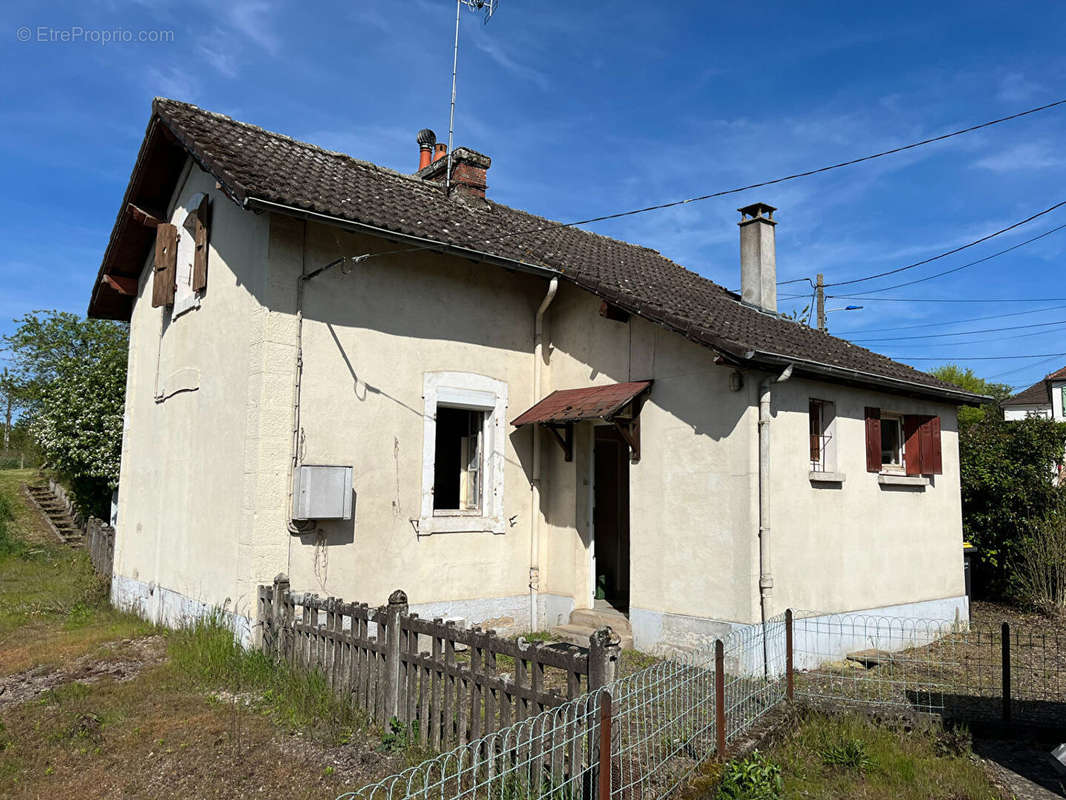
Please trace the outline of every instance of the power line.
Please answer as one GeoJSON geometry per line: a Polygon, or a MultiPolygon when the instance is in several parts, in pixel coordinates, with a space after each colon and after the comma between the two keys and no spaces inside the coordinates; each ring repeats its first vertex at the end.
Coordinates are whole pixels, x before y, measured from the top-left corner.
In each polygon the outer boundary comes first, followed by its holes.
{"type": "MultiPolygon", "coordinates": [[[[569,222],[552,222],[546,225],[509,232],[478,240],[482,243],[528,234],[601,222],[670,208],[744,192],[819,174],[896,154],[1034,114],[1066,104],[1066,98],[999,118],[872,154],[777,178],[687,198],[569,222]]],[[[375,257],[411,252],[436,248],[435,244],[370,254],[375,257]]]]}
{"type": "Polygon", "coordinates": [[[1057,360],[1060,356],[1051,356],[1050,358],[1044,359],[1033,364],[1026,365],[1022,367],[1015,368],[989,376],[990,378],[996,378],[1017,373],[1029,369],[1033,369],[1041,365],[1057,360]]]}
{"type": "Polygon", "coordinates": [[[1018,355],[996,356],[956,356],[920,357],[907,357],[907,360],[914,361],[941,361],[964,360],[1012,360],[1036,358],[1044,358],[1048,359],[1066,357],[1066,353],[1056,353],[1046,354],[1018,355]]]}
{"type": "Polygon", "coordinates": [[[996,328],[960,332],[925,334],[910,336],[851,340],[856,343],[874,343],[903,341],[921,339],[944,338],[963,336],[985,333],[1009,331],[1036,328],[1043,328],[1066,324],[1066,320],[996,328]]]}
{"type": "MultiPolygon", "coordinates": [[[[903,302],[914,303],[921,302],[944,303],[996,303],[1047,302],[1066,302],[1066,297],[1056,298],[1052,297],[1038,298],[990,298],[970,299],[948,298],[931,298],[927,297],[915,298],[896,298],[874,297],[862,295],[827,295],[827,299],[853,299],[883,302],[903,302]]],[[[805,295],[786,296],[787,297],[805,297],[805,295]]]]}
{"type": "MultiPolygon", "coordinates": [[[[826,284],[826,287],[848,285],[872,280],[912,269],[972,247],[1022,226],[1065,205],[1066,199],[1013,224],[960,246],[928,258],[903,266],[865,277],[826,284]]],[[[1062,225],[1031,239],[979,260],[942,273],[895,286],[869,290],[868,292],[878,292],[913,284],[954,272],[992,258],[1042,238],[1066,227],[1062,225]]]]}
{"type": "MultiPolygon", "coordinates": [[[[931,275],[886,287],[864,290],[870,293],[874,293],[892,290],[920,283],[950,274],[984,262],[1029,244],[1066,228],[1066,224],[1051,229],[1027,240],[1023,241],[1005,249],[968,263],[931,275]]],[[[1001,231],[952,251],[910,266],[916,266],[955,252],[998,235],[1026,222],[1059,206],[1066,204],[1066,200],[1049,209],[1001,231]]],[[[891,272],[897,272],[911,267],[907,266],[891,272]]],[[[847,297],[843,295],[834,295],[834,297],[847,297]]],[[[846,281],[845,283],[852,283],[857,281],[846,281]]],[[[842,285],[841,282],[833,285],[842,285]]]]}
{"type": "MultiPolygon", "coordinates": [[[[1036,336],[1046,335],[1048,331],[1038,331],[1018,335],[994,337],[976,340],[953,342],[942,342],[938,344],[955,347],[1006,341],[1025,338],[1030,338],[1036,336]]],[[[891,348],[894,352],[898,353],[897,348],[891,348]]],[[[858,343],[859,339],[854,342],[858,343]]]]}
{"type": "Polygon", "coordinates": [[[896,331],[903,331],[931,327],[947,326],[987,320],[1042,313],[1048,311],[1066,308],[1066,305],[1057,305],[1044,308],[1021,311],[955,320],[946,322],[938,322],[922,323],[911,325],[877,329],[865,329],[855,332],[862,335],[873,333],[878,333],[896,331]]]}

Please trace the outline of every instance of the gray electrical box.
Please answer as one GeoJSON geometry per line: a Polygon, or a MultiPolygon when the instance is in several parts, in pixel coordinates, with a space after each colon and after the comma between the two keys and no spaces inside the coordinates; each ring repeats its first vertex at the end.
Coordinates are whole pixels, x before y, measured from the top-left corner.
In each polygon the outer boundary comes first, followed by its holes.
{"type": "Polygon", "coordinates": [[[294,480],[294,497],[293,520],[317,520],[340,519],[349,520],[352,516],[352,466],[299,465],[294,480]]]}

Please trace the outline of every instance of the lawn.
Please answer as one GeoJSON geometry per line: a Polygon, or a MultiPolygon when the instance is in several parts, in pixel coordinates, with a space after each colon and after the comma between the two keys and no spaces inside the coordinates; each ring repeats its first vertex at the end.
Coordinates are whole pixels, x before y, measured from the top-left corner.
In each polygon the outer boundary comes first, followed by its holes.
{"type": "Polygon", "coordinates": [[[22,482],[34,479],[28,471],[0,471],[0,798],[71,796],[100,798],[157,797],[238,798],[253,795],[299,798],[331,798],[401,769],[425,755],[389,738],[352,708],[336,701],[320,678],[279,669],[260,654],[242,651],[225,628],[211,621],[192,629],[168,633],[108,606],[106,583],[94,576],[86,553],[60,545],[19,491],[22,482]]]}

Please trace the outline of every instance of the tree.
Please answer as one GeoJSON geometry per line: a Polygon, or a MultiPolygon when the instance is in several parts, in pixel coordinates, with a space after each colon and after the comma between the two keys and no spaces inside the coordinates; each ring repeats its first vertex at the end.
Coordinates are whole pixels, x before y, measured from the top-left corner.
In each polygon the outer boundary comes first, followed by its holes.
{"type": "Polygon", "coordinates": [[[1066,519],[1066,488],[1053,482],[1055,464],[1061,463],[1066,446],[1066,425],[1039,416],[1008,422],[996,415],[988,414],[971,424],[960,427],[959,441],[964,535],[977,549],[979,584],[995,597],[1018,600],[1026,595],[1022,572],[1028,555],[1044,530],[1066,519]]]}
{"type": "Polygon", "coordinates": [[[37,311],[20,318],[15,332],[3,338],[12,365],[11,375],[27,424],[47,464],[68,480],[75,501],[83,512],[106,516],[111,489],[117,486],[121,446],[129,328],[121,323],[83,318],[67,312],[37,311]]]}
{"type": "Polygon", "coordinates": [[[953,364],[947,364],[931,370],[931,374],[940,379],[953,384],[965,390],[978,394],[991,396],[993,401],[976,408],[970,407],[960,407],[958,416],[960,427],[979,421],[989,414],[999,416],[998,403],[1012,395],[1010,386],[1006,384],[993,383],[979,377],[969,368],[963,368],[953,364]]]}

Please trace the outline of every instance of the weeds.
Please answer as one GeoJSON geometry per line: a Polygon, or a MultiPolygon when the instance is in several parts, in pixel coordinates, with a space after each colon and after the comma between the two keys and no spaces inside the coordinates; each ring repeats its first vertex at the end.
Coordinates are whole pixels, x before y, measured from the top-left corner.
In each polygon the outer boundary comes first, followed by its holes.
{"type": "Polygon", "coordinates": [[[874,764],[868,755],[865,743],[861,739],[849,738],[843,741],[827,743],[818,751],[824,765],[861,772],[865,772],[873,768],[874,764]]]}
{"type": "Polygon", "coordinates": [[[730,762],[724,767],[716,796],[717,800],[778,800],[782,795],[783,786],[780,767],[756,750],[742,760],[730,762]]]}

